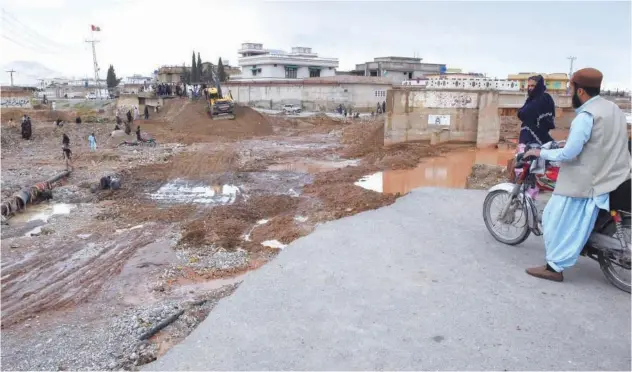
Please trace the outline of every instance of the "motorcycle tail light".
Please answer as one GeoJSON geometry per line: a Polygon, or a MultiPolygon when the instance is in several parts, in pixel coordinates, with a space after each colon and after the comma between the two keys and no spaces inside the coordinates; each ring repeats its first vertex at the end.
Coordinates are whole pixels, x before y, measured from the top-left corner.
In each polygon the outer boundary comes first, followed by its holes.
{"type": "Polygon", "coordinates": [[[619,214],[615,211],[614,210],[610,212],[610,213],[615,222],[617,222],[617,223],[621,222],[621,218],[619,214]]]}

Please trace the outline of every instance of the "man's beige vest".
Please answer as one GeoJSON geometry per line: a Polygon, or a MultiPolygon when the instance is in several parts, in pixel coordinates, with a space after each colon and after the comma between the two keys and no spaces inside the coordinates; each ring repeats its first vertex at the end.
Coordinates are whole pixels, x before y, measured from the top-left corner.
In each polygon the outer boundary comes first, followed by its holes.
{"type": "Polygon", "coordinates": [[[597,96],[581,108],[592,115],[594,120],[591,135],[581,152],[576,158],[570,161],[561,163],[558,179],[554,190],[554,194],[572,197],[588,198],[611,192],[631,176],[631,158],[628,149],[628,142],[627,125],[625,116],[619,107],[612,102],[597,96]]]}

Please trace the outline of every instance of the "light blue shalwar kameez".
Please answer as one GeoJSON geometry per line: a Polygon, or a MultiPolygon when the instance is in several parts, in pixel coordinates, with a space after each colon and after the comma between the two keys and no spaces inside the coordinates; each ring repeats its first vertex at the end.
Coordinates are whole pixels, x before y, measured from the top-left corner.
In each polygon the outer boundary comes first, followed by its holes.
{"type": "MultiPolygon", "coordinates": [[[[609,210],[609,193],[587,198],[577,198],[553,194],[546,206],[543,213],[543,231],[546,253],[546,260],[550,267],[559,273],[575,264],[594,227],[599,209],[609,210]]],[[[572,160],[580,154],[584,145],[590,139],[593,123],[593,116],[584,110],[585,105],[593,99],[592,98],[576,110],[577,115],[572,122],[570,132],[565,146],[561,149],[541,150],[540,157],[546,160],[561,162],[572,160]]]]}
{"type": "Polygon", "coordinates": [[[91,134],[88,138],[90,150],[92,152],[96,151],[96,140],[94,136],[92,135],[91,134]]]}

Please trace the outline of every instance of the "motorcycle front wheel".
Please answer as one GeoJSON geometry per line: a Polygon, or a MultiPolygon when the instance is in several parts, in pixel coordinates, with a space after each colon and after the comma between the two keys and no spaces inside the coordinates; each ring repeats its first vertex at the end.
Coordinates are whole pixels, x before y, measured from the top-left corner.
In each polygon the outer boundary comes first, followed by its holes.
{"type": "MultiPolygon", "coordinates": [[[[631,265],[629,251],[626,257],[622,255],[600,250],[598,254],[598,259],[601,269],[608,281],[616,287],[628,293],[631,293],[631,265]]],[[[631,217],[624,217],[621,223],[625,242],[630,248],[631,236],[631,217]]],[[[602,233],[616,238],[616,226],[613,221],[603,228],[602,233]]]]}
{"type": "Polygon", "coordinates": [[[486,226],[491,235],[497,240],[502,243],[510,245],[516,245],[522,243],[527,239],[531,232],[523,202],[519,196],[512,199],[511,194],[504,190],[497,190],[488,194],[485,199],[483,206],[483,218],[486,226]],[[500,214],[507,203],[512,203],[504,221],[500,219],[500,214]]]}

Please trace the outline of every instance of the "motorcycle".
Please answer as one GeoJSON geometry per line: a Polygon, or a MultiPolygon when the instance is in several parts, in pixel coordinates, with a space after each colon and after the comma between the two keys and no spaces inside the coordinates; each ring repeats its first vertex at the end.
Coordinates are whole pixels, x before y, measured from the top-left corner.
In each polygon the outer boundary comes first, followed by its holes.
{"type": "Polygon", "coordinates": [[[152,147],[156,147],[157,143],[152,137],[151,139],[144,140],[140,141],[124,141],[118,144],[117,147],[126,146],[141,146],[152,147]]]}
{"type": "MultiPolygon", "coordinates": [[[[519,152],[516,156],[514,166],[516,177],[513,183],[500,183],[490,188],[483,204],[483,219],[488,230],[495,239],[505,244],[516,245],[525,241],[531,233],[537,236],[542,236],[542,217],[543,207],[540,194],[546,199],[555,188],[559,166],[541,159],[524,157],[524,153],[519,152]],[[517,230],[513,235],[505,233],[504,228],[508,231],[511,226],[517,230]],[[492,206],[499,201],[499,212],[492,212],[492,206]]],[[[580,254],[598,262],[607,280],[616,287],[629,293],[631,289],[630,271],[631,267],[631,246],[630,179],[610,194],[610,211],[600,210],[593,231],[580,254]]],[[[562,143],[550,142],[540,148],[559,148],[562,143]]],[[[530,146],[535,149],[541,146],[530,146]]]]}

